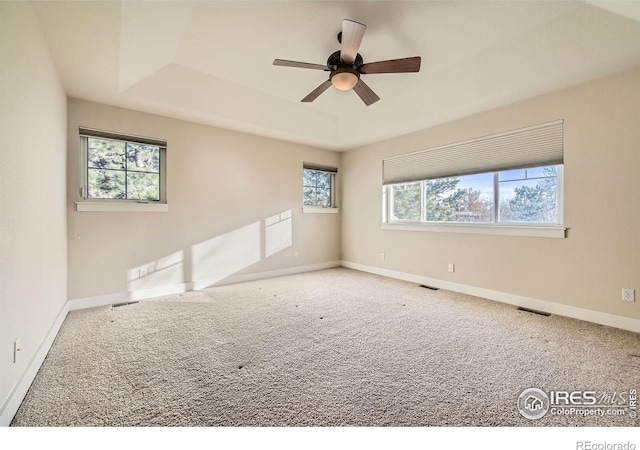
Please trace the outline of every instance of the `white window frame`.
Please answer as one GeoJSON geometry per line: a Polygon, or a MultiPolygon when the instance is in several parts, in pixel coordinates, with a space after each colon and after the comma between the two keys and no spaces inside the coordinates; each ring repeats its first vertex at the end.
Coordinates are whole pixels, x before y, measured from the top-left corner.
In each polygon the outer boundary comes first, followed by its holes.
{"type": "MultiPolygon", "coordinates": [[[[330,192],[331,190],[330,206],[314,205],[304,205],[304,195],[303,198],[303,205],[302,209],[303,213],[320,214],[335,214],[339,213],[339,209],[337,205],[337,197],[336,193],[337,191],[336,187],[337,169],[328,167],[324,171],[322,166],[303,164],[303,175],[305,170],[310,170],[330,174],[330,192]]],[[[304,189],[304,182],[303,184],[303,191],[304,189]]]]}
{"type": "Polygon", "coordinates": [[[566,228],[563,224],[564,188],[564,165],[559,163],[557,172],[558,188],[558,223],[520,222],[499,222],[499,173],[502,171],[488,172],[493,174],[494,216],[494,222],[486,223],[438,222],[426,222],[426,210],[424,206],[425,198],[425,184],[428,180],[420,180],[421,200],[421,221],[416,222],[408,221],[394,221],[390,220],[392,196],[392,185],[383,186],[382,198],[383,206],[382,229],[389,230],[416,231],[481,234],[516,236],[543,237],[552,238],[566,238],[566,228]]]}
{"type": "Polygon", "coordinates": [[[164,212],[168,211],[166,187],[166,141],[157,139],[80,127],[79,135],[80,163],[79,162],[80,172],[79,176],[80,184],[78,199],[76,203],[76,210],[80,212],[164,212]],[[159,177],[160,181],[160,200],[109,199],[88,198],[88,138],[108,140],[138,144],[142,143],[160,147],[159,157],[160,167],[159,177]]]}

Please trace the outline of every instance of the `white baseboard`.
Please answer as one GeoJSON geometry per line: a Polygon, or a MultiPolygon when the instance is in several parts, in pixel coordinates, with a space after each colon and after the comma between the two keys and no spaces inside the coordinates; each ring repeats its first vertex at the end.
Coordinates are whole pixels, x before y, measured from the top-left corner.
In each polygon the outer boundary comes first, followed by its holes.
{"type": "Polygon", "coordinates": [[[258,280],[278,277],[313,271],[322,270],[342,266],[341,261],[331,261],[327,262],[314,264],[270,271],[260,272],[245,274],[232,275],[218,282],[214,286],[220,286],[258,280]]]}
{"type": "Polygon", "coordinates": [[[69,310],[69,301],[64,304],[34,355],[28,365],[26,369],[10,393],[0,410],[0,427],[8,427],[20,406],[48,353],[66,317],[69,310]]]}
{"type": "Polygon", "coordinates": [[[182,283],[171,285],[161,286],[153,288],[131,291],[128,292],[128,301],[135,301],[150,298],[168,295],[178,294],[193,290],[193,283],[182,283]]]}
{"type": "Polygon", "coordinates": [[[180,293],[202,289],[206,287],[213,287],[271,278],[337,267],[341,267],[341,261],[332,261],[327,262],[268,271],[245,274],[232,275],[213,284],[205,283],[191,282],[173,285],[162,286],[155,288],[82,298],[72,299],[68,301],[69,306],[68,310],[71,311],[109,305],[124,302],[180,293]]]}
{"type": "Polygon", "coordinates": [[[119,293],[102,295],[83,298],[71,299],[67,302],[69,306],[68,310],[72,311],[96,307],[109,305],[117,303],[125,302],[129,300],[128,294],[123,292],[124,293],[119,293]]]}
{"type": "Polygon", "coordinates": [[[347,261],[342,261],[341,266],[358,270],[388,277],[430,286],[475,296],[508,304],[519,306],[586,321],[640,333],[640,320],[622,316],[542,300],[488,289],[475,287],[453,282],[426,277],[347,261]]]}

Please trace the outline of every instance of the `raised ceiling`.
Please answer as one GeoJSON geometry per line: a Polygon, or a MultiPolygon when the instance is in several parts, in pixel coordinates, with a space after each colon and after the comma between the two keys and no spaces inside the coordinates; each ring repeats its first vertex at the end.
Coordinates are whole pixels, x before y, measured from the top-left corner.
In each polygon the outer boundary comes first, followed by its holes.
{"type": "Polygon", "coordinates": [[[640,1],[610,2],[582,1],[410,1],[336,2],[314,1],[215,1],[65,2],[32,2],[65,88],[69,96],[334,150],[343,150],[403,134],[474,113],[640,66],[640,1]],[[359,53],[368,62],[421,55],[421,73],[364,75],[364,80],[382,99],[368,108],[354,93],[331,88],[311,104],[299,100],[328,78],[327,72],[272,66],[274,58],[324,64],[330,54],[340,48],[336,38],[345,17],[368,25],[359,53]]]}

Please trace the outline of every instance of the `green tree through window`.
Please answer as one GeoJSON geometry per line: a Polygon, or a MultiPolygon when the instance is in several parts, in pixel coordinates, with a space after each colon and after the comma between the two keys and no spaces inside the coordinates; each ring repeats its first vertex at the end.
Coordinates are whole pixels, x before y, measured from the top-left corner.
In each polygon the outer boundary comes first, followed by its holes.
{"type": "Polygon", "coordinates": [[[89,137],[87,141],[87,198],[94,199],[110,199],[160,201],[160,147],[138,143],[89,137]]]}
{"type": "Polygon", "coordinates": [[[558,178],[560,166],[539,167],[428,180],[397,184],[388,186],[387,191],[390,196],[388,221],[393,222],[504,223],[546,223],[555,224],[559,222],[559,189],[558,178]],[[495,205],[496,197],[499,205],[498,212],[495,205]],[[498,185],[498,192],[493,191],[498,185]]]}
{"type": "Polygon", "coordinates": [[[303,171],[303,205],[312,206],[333,207],[333,173],[319,170],[305,168],[303,171]]]}

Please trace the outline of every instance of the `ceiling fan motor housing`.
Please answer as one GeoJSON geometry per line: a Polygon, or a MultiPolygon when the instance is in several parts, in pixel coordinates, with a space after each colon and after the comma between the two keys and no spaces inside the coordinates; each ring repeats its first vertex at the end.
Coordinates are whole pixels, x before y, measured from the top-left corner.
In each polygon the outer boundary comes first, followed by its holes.
{"type": "Polygon", "coordinates": [[[337,67],[344,66],[351,67],[357,69],[364,64],[362,56],[358,53],[353,63],[354,64],[348,64],[343,62],[340,57],[342,51],[338,50],[330,55],[327,61],[327,66],[332,68],[334,67],[339,68],[337,67]]]}

